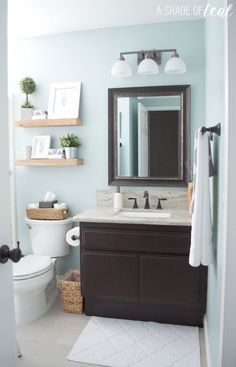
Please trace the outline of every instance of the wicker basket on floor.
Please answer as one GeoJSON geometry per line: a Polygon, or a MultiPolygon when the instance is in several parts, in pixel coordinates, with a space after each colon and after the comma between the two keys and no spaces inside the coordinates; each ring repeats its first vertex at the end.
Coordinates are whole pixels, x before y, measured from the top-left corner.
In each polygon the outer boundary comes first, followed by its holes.
{"type": "Polygon", "coordinates": [[[71,269],[59,280],[59,288],[61,297],[65,312],[74,313],[80,314],[83,313],[83,299],[81,295],[80,271],[71,269]]]}

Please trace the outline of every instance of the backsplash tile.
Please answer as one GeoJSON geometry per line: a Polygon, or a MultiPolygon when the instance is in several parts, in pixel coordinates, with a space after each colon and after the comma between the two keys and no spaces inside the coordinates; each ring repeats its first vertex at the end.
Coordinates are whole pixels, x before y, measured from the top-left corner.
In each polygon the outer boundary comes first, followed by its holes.
{"type": "MultiPolygon", "coordinates": [[[[160,191],[149,191],[149,200],[151,209],[156,209],[159,198],[167,198],[167,201],[162,201],[162,205],[163,209],[178,209],[187,210],[187,190],[183,191],[184,190],[178,191],[177,190],[173,191],[169,190],[165,191],[160,191]]],[[[114,189],[102,190],[97,190],[96,195],[96,207],[113,207],[113,199],[115,188],[114,189]]],[[[127,199],[130,197],[136,197],[139,208],[144,208],[145,200],[143,197],[143,191],[126,191],[125,189],[121,189],[123,196],[123,208],[132,208],[134,202],[127,199]]]]}

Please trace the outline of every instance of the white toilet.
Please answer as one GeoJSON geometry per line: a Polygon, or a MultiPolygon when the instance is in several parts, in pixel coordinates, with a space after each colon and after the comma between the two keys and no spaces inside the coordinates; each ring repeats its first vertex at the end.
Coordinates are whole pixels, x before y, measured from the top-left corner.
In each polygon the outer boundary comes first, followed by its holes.
{"type": "Polygon", "coordinates": [[[66,242],[66,233],[72,226],[73,221],[71,217],[64,220],[45,221],[47,220],[33,220],[26,218],[25,220],[26,224],[29,229],[33,254],[24,256],[20,262],[13,265],[13,276],[16,320],[17,325],[29,322],[35,320],[44,314],[50,308],[54,301],[57,294],[57,289],[55,269],[55,262],[58,257],[62,257],[69,254],[69,246],[66,242]]]}

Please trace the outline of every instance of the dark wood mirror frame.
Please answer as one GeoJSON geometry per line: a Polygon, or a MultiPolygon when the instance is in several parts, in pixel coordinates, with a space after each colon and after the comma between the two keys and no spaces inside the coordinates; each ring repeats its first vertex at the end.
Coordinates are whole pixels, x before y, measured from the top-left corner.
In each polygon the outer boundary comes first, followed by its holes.
{"type": "Polygon", "coordinates": [[[170,86],[152,86],[123,88],[114,88],[108,89],[108,184],[112,186],[187,186],[189,180],[189,176],[186,164],[190,162],[191,156],[190,144],[191,146],[190,119],[191,112],[190,109],[191,103],[190,98],[191,85],[172,85],[170,86]],[[177,179],[171,179],[151,177],[134,177],[118,176],[117,151],[117,131],[118,131],[116,114],[117,108],[117,98],[122,97],[145,97],[147,96],[180,96],[181,106],[181,122],[182,132],[181,136],[182,152],[183,152],[181,162],[179,162],[181,169],[181,176],[177,179]]]}

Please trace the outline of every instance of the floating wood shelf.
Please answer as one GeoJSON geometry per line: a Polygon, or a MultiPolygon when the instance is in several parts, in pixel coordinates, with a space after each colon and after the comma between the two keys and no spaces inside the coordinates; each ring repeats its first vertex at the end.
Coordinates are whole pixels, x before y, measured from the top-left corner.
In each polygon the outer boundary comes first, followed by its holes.
{"type": "Polygon", "coordinates": [[[17,160],[16,163],[17,166],[76,166],[83,165],[83,159],[32,159],[28,160],[24,159],[22,160],[17,160]]]}
{"type": "Polygon", "coordinates": [[[52,119],[32,120],[20,120],[16,121],[15,126],[18,127],[30,128],[35,127],[44,127],[63,126],[81,126],[82,124],[81,120],[78,118],[65,118],[63,119],[52,119]]]}

